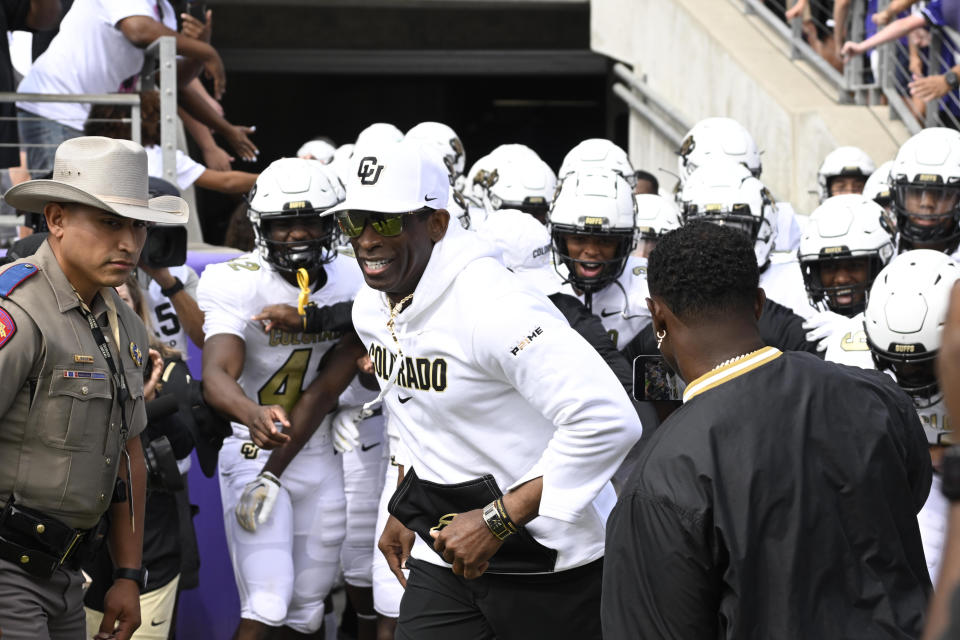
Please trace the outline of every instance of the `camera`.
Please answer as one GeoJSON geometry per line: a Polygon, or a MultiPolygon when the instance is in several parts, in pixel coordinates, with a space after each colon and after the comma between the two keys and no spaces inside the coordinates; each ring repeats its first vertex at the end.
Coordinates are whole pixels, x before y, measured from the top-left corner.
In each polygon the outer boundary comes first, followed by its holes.
{"type": "Polygon", "coordinates": [[[187,256],[187,231],[185,226],[179,225],[155,225],[148,228],[146,240],[141,255],[140,264],[149,268],[156,268],[180,266],[186,262],[187,256]]]}
{"type": "Polygon", "coordinates": [[[168,438],[164,435],[152,441],[144,447],[144,455],[148,477],[148,485],[152,488],[172,492],[181,491],[184,487],[183,478],[180,472],[174,452],[168,438]]]}

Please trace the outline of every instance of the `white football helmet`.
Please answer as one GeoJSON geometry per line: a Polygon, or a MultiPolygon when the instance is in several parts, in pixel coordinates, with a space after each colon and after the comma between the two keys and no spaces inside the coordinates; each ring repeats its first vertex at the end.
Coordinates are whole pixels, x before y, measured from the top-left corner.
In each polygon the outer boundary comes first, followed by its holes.
{"type": "Polygon", "coordinates": [[[322,215],[324,211],[344,201],[345,192],[334,170],[318,161],[298,158],[282,158],[271,163],[258,177],[248,196],[248,217],[253,226],[255,243],[262,259],[280,271],[294,272],[301,267],[311,269],[331,261],[335,254],[333,248],[336,235],[336,226],[332,217],[322,215]],[[271,240],[271,232],[274,224],[299,220],[321,231],[316,239],[288,242],[271,240]]]}
{"type": "Polygon", "coordinates": [[[889,183],[890,171],[895,161],[889,160],[880,165],[868,178],[863,190],[863,195],[884,207],[889,206],[892,201],[892,191],[889,183]]]}
{"type": "Polygon", "coordinates": [[[556,191],[557,179],[551,168],[530,149],[522,145],[502,145],[481,160],[482,164],[473,177],[474,194],[480,197],[486,210],[513,209],[526,212],[545,224],[551,202],[556,191]]]}
{"type": "Polygon", "coordinates": [[[891,168],[890,183],[893,193],[893,206],[896,218],[899,251],[921,248],[929,248],[952,253],[960,241],[960,131],[940,127],[924,129],[912,137],[901,147],[891,168]]]}
{"type": "Polygon", "coordinates": [[[393,124],[377,122],[368,126],[359,133],[355,143],[355,147],[352,155],[359,157],[363,157],[367,155],[376,155],[373,151],[383,147],[395,144],[403,140],[404,134],[393,124]]]}
{"type": "Polygon", "coordinates": [[[678,175],[682,186],[695,170],[713,160],[725,158],[740,163],[747,168],[754,177],[759,178],[762,170],[760,153],[753,138],[743,125],[731,118],[721,117],[711,117],[700,121],[685,135],[678,153],[678,175]]]}
{"type": "Polygon", "coordinates": [[[550,226],[556,267],[563,277],[568,278],[575,288],[585,293],[591,293],[601,290],[618,278],[623,271],[629,256],[636,245],[636,203],[630,185],[618,174],[611,171],[593,171],[570,174],[561,184],[560,189],[550,211],[550,226]],[[609,260],[585,260],[571,256],[567,240],[570,235],[583,236],[595,236],[615,242],[615,250],[609,260]],[[562,273],[560,265],[565,266],[570,275],[562,273]]]}
{"type": "Polygon", "coordinates": [[[827,310],[850,317],[864,310],[866,294],[880,270],[888,263],[894,254],[892,239],[882,225],[883,208],[863,195],[846,194],[829,198],[811,214],[800,241],[798,256],[807,292],[812,304],[823,312],[827,310]],[[824,271],[829,271],[830,286],[824,283],[824,271]],[[840,278],[841,273],[847,277],[838,283],[834,278],[840,278]],[[855,281],[862,273],[863,281],[855,281]],[[848,267],[841,272],[838,267],[848,267]]]}
{"type": "Polygon", "coordinates": [[[584,171],[599,170],[613,171],[625,179],[633,188],[636,184],[633,167],[629,160],[627,153],[621,147],[606,139],[594,138],[582,141],[570,150],[564,158],[558,176],[561,181],[571,173],[584,171]]]}
{"type": "Polygon", "coordinates": [[[336,172],[342,184],[346,184],[349,175],[352,157],[355,146],[352,142],[339,146],[336,150],[330,165],[336,172]]]}
{"type": "Polygon", "coordinates": [[[434,147],[442,154],[444,162],[450,172],[452,184],[463,174],[465,167],[465,152],[462,142],[453,129],[441,122],[420,122],[413,127],[405,134],[405,138],[417,141],[434,147]]]}
{"type": "Polygon", "coordinates": [[[672,198],[651,194],[638,194],[634,196],[637,208],[636,225],[639,237],[638,242],[644,256],[648,255],[660,237],[671,231],[680,227],[682,223],[680,211],[672,198]]]}
{"type": "MultiPolygon", "coordinates": [[[[918,409],[934,405],[942,398],[935,371],[935,360],[941,344],[942,327],[945,321],[952,286],[960,277],[960,266],[945,253],[922,249],[909,251],[896,256],[879,274],[870,290],[864,323],[868,341],[877,369],[891,371],[899,384],[913,399],[918,409]]],[[[940,444],[948,432],[941,428],[933,429],[925,425],[929,444],[940,444]]]]}
{"type": "Polygon", "coordinates": [[[318,138],[309,141],[302,145],[297,152],[297,157],[307,159],[313,159],[319,161],[324,164],[329,164],[333,161],[336,149],[326,138],[318,138]]]}
{"type": "Polygon", "coordinates": [[[687,180],[679,196],[684,221],[703,219],[717,224],[735,227],[747,233],[754,241],[758,266],[762,269],[767,265],[776,240],[777,228],[777,211],[772,195],[744,164],[726,159],[715,159],[694,171],[687,180]]]}
{"type": "Polygon", "coordinates": [[[830,152],[821,163],[817,173],[819,199],[821,203],[830,197],[830,186],[834,178],[849,176],[862,178],[866,180],[876,169],[874,162],[865,152],[857,147],[849,146],[841,146],[830,152]]]}

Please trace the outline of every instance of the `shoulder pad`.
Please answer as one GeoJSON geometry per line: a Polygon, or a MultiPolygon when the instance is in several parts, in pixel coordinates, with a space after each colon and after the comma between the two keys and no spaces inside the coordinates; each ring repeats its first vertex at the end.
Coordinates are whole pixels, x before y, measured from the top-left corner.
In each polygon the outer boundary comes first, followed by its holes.
{"type": "Polygon", "coordinates": [[[18,286],[23,282],[38,272],[38,267],[30,263],[22,263],[13,266],[0,273],[0,297],[6,298],[18,286]]]}

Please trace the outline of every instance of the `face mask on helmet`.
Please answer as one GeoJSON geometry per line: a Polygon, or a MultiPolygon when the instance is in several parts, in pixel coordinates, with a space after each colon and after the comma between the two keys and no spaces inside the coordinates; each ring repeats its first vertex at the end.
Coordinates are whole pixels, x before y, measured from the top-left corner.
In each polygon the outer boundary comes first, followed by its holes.
{"type": "Polygon", "coordinates": [[[631,252],[635,248],[637,206],[629,184],[613,171],[598,171],[594,173],[571,174],[562,182],[550,214],[552,243],[555,257],[555,265],[561,275],[568,278],[575,288],[584,293],[596,292],[611,284],[621,275],[631,252]],[[569,273],[562,273],[561,265],[565,266],[569,273]]]}
{"type": "Polygon", "coordinates": [[[553,224],[551,231],[554,251],[559,260],[568,269],[567,277],[576,289],[585,293],[594,293],[603,289],[615,281],[622,273],[634,244],[634,234],[632,230],[611,230],[605,231],[586,225],[578,228],[553,224]]]}
{"type": "Polygon", "coordinates": [[[290,213],[263,213],[251,211],[251,219],[257,218],[253,225],[255,236],[255,242],[263,259],[278,270],[288,272],[294,272],[301,268],[312,269],[331,262],[335,256],[334,245],[336,230],[334,219],[310,208],[290,213]]]}
{"type": "Polygon", "coordinates": [[[801,261],[801,267],[806,288],[811,301],[815,306],[824,307],[843,316],[851,317],[864,310],[866,303],[866,294],[877,275],[883,267],[883,263],[878,255],[851,256],[848,252],[822,256],[818,259],[801,261]]]}
{"type": "Polygon", "coordinates": [[[920,248],[928,248],[949,253],[955,250],[960,239],[960,184],[952,185],[939,184],[932,181],[928,183],[898,183],[893,187],[894,209],[896,216],[896,228],[899,234],[901,251],[920,248]]]}
{"type": "Polygon", "coordinates": [[[894,376],[899,386],[913,398],[916,406],[923,407],[931,406],[940,400],[940,393],[935,368],[937,351],[923,352],[923,345],[888,345],[888,349],[882,349],[870,343],[873,359],[878,370],[890,371],[894,376]],[[912,349],[916,351],[905,352],[912,349]]]}

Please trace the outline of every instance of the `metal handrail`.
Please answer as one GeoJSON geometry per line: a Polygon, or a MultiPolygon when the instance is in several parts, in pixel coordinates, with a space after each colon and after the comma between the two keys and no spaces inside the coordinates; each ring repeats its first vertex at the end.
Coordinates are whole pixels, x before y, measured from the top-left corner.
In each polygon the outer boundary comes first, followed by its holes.
{"type": "Polygon", "coordinates": [[[613,72],[631,88],[642,96],[644,101],[651,104],[668,118],[684,133],[692,128],[693,124],[687,119],[677,112],[676,108],[668,102],[647,84],[638,80],[627,66],[617,62],[613,67],[613,72]]]}
{"type": "Polygon", "coordinates": [[[838,97],[841,102],[849,100],[847,79],[811,48],[801,37],[801,19],[797,18],[791,26],[786,23],[769,9],[761,0],[741,0],[744,7],[744,13],[755,14],[790,44],[791,59],[802,58],[816,69],[838,92],[838,97]]]}
{"type": "Polygon", "coordinates": [[[613,66],[613,73],[627,84],[615,83],[612,87],[613,93],[623,100],[631,109],[650,123],[656,131],[666,139],[679,150],[686,132],[692,128],[692,124],[673,106],[645,83],[638,80],[627,66],[618,63],[613,66]]]}
{"type": "MultiPolygon", "coordinates": [[[[163,178],[176,185],[176,140],[177,96],[176,39],[172,35],[158,38],[144,49],[144,63],[138,79],[142,89],[149,90],[158,88],[160,93],[160,135],[161,139],[163,178]],[[159,70],[159,87],[155,86],[159,70]]],[[[131,139],[139,144],[141,140],[141,114],[140,97],[138,93],[76,94],[51,94],[0,92],[0,102],[19,102],[84,103],[94,105],[130,106],[131,118],[122,120],[131,124],[131,139]]],[[[15,146],[21,148],[58,146],[51,143],[0,143],[0,147],[15,146]]],[[[23,224],[21,217],[0,215],[0,226],[23,224]]],[[[30,172],[47,172],[49,168],[35,169],[30,172]]]]}

